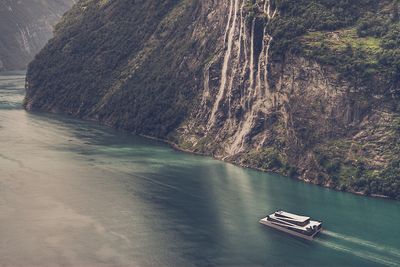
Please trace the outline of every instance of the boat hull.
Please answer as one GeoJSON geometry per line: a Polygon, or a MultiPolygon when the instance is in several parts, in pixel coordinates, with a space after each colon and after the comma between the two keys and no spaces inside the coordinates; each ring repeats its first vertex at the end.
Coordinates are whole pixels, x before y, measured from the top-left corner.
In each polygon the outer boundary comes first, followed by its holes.
{"type": "Polygon", "coordinates": [[[311,235],[310,236],[304,235],[300,233],[290,230],[280,226],[274,224],[270,222],[266,219],[261,219],[259,222],[262,224],[278,230],[301,238],[309,240],[313,240],[316,235],[323,230],[321,228],[311,235]]]}

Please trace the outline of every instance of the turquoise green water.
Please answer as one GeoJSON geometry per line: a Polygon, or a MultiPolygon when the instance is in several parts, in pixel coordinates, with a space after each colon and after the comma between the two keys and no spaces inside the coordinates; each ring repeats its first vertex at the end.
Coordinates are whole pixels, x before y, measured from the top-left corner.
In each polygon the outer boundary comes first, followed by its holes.
{"type": "Polygon", "coordinates": [[[118,132],[90,123],[54,115],[26,113],[21,107],[24,91],[24,77],[22,72],[0,76],[0,266],[400,266],[400,202],[368,198],[337,192],[274,175],[241,168],[208,158],[176,152],[164,144],[118,132]],[[260,225],[258,219],[277,209],[282,209],[311,216],[324,222],[326,231],[313,242],[295,238],[260,225]]]}

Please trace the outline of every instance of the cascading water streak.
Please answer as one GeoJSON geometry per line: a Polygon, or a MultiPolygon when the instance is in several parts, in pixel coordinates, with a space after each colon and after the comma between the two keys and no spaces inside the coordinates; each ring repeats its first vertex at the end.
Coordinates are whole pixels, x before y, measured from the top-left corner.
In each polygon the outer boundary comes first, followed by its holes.
{"type": "Polygon", "coordinates": [[[239,37],[237,41],[235,42],[236,46],[235,47],[237,52],[236,55],[235,61],[233,65],[233,69],[230,78],[227,91],[228,105],[228,110],[229,114],[228,119],[232,118],[231,111],[231,107],[232,89],[235,77],[236,77],[237,72],[240,67],[241,60],[242,56],[242,41],[244,28],[243,27],[243,9],[245,4],[245,0],[242,0],[242,2],[240,8],[240,16],[239,23],[240,21],[239,30],[239,37]]]}
{"type": "Polygon", "coordinates": [[[228,19],[228,23],[229,31],[227,41],[227,47],[224,59],[222,70],[220,86],[217,95],[216,100],[212,109],[210,117],[208,126],[208,130],[215,124],[216,120],[216,114],[225,93],[226,86],[229,68],[229,64],[231,57],[234,38],[235,33],[239,7],[239,0],[232,0],[231,1],[231,6],[233,1],[234,1],[234,8],[233,14],[230,14],[230,18],[228,19]],[[230,22],[232,24],[229,26],[230,22]]]}
{"type": "MultiPolygon", "coordinates": [[[[234,136],[231,145],[229,153],[232,155],[239,153],[243,150],[246,138],[253,128],[254,124],[254,120],[257,116],[257,113],[265,108],[265,94],[269,88],[268,77],[269,54],[272,38],[268,33],[265,24],[263,31],[262,50],[258,58],[258,65],[256,81],[254,81],[254,61],[255,57],[254,53],[255,23],[255,17],[252,22],[251,40],[250,67],[250,86],[249,90],[250,94],[246,99],[249,109],[245,115],[244,121],[240,126],[237,132],[234,136]],[[261,71],[264,72],[264,87],[261,81],[261,71]],[[264,65],[263,70],[260,66],[264,65]]],[[[263,10],[267,13],[268,23],[275,18],[277,11],[272,9],[270,1],[265,1],[263,10]]],[[[258,147],[262,146],[266,139],[265,137],[262,142],[258,147]]]]}
{"type": "Polygon", "coordinates": [[[208,134],[219,122],[218,114],[221,110],[222,104],[224,104],[227,117],[221,126],[218,130],[222,127],[231,132],[229,152],[230,156],[241,152],[244,148],[246,138],[254,127],[256,118],[268,109],[268,103],[272,102],[265,99],[269,88],[268,78],[269,56],[271,43],[273,39],[269,34],[267,30],[268,23],[276,16],[277,12],[272,6],[271,1],[264,1],[260,7],[258,4],[254,7],[266,15],[266,21],[262,23],[261,16],[249,17],[249,14],[245,13],[246,0],[231,0],[229,3],[229,13],[225,29],[224,42],[225,49],[223,57],[223,62],[221,70],[220,82],[215,96],[215,100],[211,99],[213,90],[210,86],[210,69],[215,62],[211,62],[206,66],[204,84],[205,91],[203,94],[203,105],[206,105],[206,99],[210,99],[213,103],[207,122],[206,129],[208,134]],[[237,93],[237,87],[241,87],[240,94],[235,94],[234,89],[237,93]],[[237,120],[238,113],[241,118],[237,120]],[[239,106],[241,111],[237,113],[239,106]]]}

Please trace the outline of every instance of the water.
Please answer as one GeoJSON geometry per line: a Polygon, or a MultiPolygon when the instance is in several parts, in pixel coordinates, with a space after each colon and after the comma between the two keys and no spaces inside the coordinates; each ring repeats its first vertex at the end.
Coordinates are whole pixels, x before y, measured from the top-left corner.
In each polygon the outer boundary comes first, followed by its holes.
{"type": "Polygon", "coordinates": [[[0,266],[400,266],[400,202],[368,198],[332,191],[286,178],[245,169],[211,159],[177,152],[164,144],[118,132],[90,123],[59,116],[27,113],[22,108],[24,73],[10,73],[0,77],[0,266]],[[327,231],[313,242],[298,239],[262,226],[257,222],[261,217],[279,208],[308,215],[323,220],[327,231]]]}

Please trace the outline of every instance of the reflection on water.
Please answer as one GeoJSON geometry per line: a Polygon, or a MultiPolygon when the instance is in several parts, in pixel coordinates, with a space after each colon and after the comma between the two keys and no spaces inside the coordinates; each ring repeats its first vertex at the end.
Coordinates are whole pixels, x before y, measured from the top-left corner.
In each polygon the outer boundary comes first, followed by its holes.
{"type": "Polygon", "coordinates": [[[240,168],[208,158],[176,152],[164,144],[118,132],[90,123],[55,115],[26,113],[22,108],[24,78],[21,73],[0,76],[0,255],[0,266],[378,266],[400,266],[400,231],[394,231],[400,220],[400,202],[371,199],[336,192],[277,176],[240,168]],[[314,242],[297,239],[259,225],[258,219],[277,209],[285,209],[323,220],[326,231],[314,242]]]}

